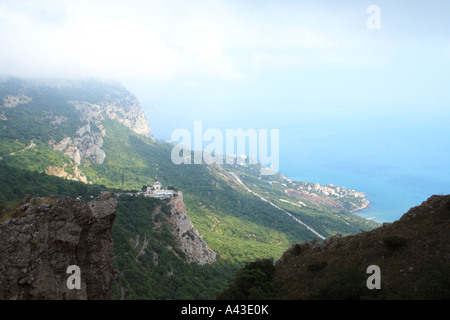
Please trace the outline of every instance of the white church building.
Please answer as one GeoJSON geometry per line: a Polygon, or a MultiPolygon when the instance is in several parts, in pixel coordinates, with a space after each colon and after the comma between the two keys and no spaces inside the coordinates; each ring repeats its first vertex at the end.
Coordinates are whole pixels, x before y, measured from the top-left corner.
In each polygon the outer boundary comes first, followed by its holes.
{"type": "Polygon", "coordinates": [[[165,198],[172,197],[177,194],[177,191],[173,190],[164,189],[161,183],[156,176],[155,180],[152,185],[148,185],[144,193],[144,196],[150,197],[165,198]]]}

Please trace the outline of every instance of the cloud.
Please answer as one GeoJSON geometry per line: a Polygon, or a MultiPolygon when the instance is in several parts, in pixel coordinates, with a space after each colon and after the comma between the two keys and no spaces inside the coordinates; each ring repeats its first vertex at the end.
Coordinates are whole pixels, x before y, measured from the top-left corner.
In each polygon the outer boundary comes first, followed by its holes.
{"type": "Polygon", "coordinates": [[[7,73],[46,74],[92,75],[118,78],[122,77],[167,80],[183,74],[195,73],[214,74],[219,77],[232,78],[239,78],[240,74],[228,59],[220,35],[211,27],[200,21],[193,24],[183,24],[187,21],[176,21],[176,15],[170,15],[162,9],[152,5],[129,6],[129,2],[98,1],[90,2],[67,2],[60,12],[47,13],[46,7],[41,7],[39,13],[9,4],[0,6],[0,40],[2,44],[2,70],[7,73]],[[162,22],[158,13],[169,19],[162,22]],[[49,17],[53,18],[58,23],[49,23],[49,17]],[[149,13],[147,19],[139,9],[149,13]]]}
{"type": "Polygon", "coordinates": [[[50,24],[28,13],[2,9],[1,13],[2,39],[2,45],[5,49],[3,55],[4,61],[12,61],[9,71],[7,65],[2,67],[10,72],[14,72],[13,68],[19,67],[21,72],[38,73],[59,73],[73,75],[90,75],[113,77],[143,77],[162,79],[170,78],[174,73],[181,58],[181,54],[169,46],[154,32],[139,21],[124,17],[113,19],[69,6],[66,10],[66,19],[58,25],[50,24]]]}
{"type": "MultiPolygon", "coordinates": [[[[234,80],[246,79],[252,72],[283,68],[299,68],[326,63],[357,63],[370,60],[370,53],[359,50],[363,45],[345,34],[345,25],[329,12],[309,7],[276,6],[264,1],[256,7],[232,1],[179,1],[118,1],[90,0],[67,1],[41,0],[37,1],[7,1],[0,5],[0,40],[2,48],[0,65],[3,72],[28,76],[95,76],[119,79],[139,79],[167,81],[179,78],[195,81],[207,78],[234,80]]],[[[362,21],[366,17],[362,11],[362,21]]]]}

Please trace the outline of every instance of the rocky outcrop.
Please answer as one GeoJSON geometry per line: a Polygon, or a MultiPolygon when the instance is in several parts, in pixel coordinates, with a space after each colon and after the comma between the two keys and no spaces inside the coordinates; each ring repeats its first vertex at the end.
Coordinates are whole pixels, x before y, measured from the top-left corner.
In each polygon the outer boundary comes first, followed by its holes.
{"type": "Polygon", "coordinates": [[[0,224],[0,299],[44,299],[49,300],[72,299],[111,299],[111,286],[116,275],[116,271],[111,262],[113,257],[112,227],[116,214],[116,201],[110,192],[102,192],[99,197],[89,203],[69,198],[63,198],[59,199],[54,196],[38,199],[27,197],[15,208],[8,210],[14,210],[13,217],[0,224]],[[69,289],[67,282],[72,273],[67,273],[68,266],[79,266],[81,288],[69,289]]]}
{"type": "Polygon", "coordinates": [[[248,264],[238,272],[234,281],[228,288],[218,295],[219,299],[245,299],[330,300],[450,300],[450,196],[434,195],[420,205],[412,208],[397,221],[383,225],[373,230],[347,236],[338,234],[323,241],[316,239],[308,242],[295,244],[283,253],[282,257],[274,265],[271,259],[260,259],[248,264]]]}
{"type": "Polygon", "coordinates": [[[113,93],[115,94],[106,94],[104,100],[98,103],[92,103],[80,100],[75,100],[67,101],[71,104],[80,112],[82,120],[99,124],[105,117],[116,120],[134,132],[144,136],[152,140],[154,140],[149,123],[145,115],[139,102],[135,96],[131,94],[124,88],[119,85],[118,90],[113,93]]]}
{"type": "Polygon", "coordinates": [[[73,174],[69,174],[69,173],[65,171],[65,166],[61,168],[54,166],[49,166],[45,173],[51,175],[59,177],[65,179],[75,181],[80,181],[84,183],[87,183],[87,179],[85,175],[76,167],[73,168],[73,174]]]}
{"type": "Polygon", "coordinates": [[[81,164],[81,160],[85,159],[93,163],[100,164],[104,162],[106,155],[103,149],[104,138],[107,134],[101,123],[105,118],[116,120],[134,132],[144,136],[154,141],[150,125],[137,99],[119,84],[114,84],[106,92],[102,101],[95,103],[82,100],[68,100],[67,102],[74,106],[79,113],[83,125],[79,127],[73,137],[67,137],[58,142],[54,141],[49,141],[49,145],[55,150],[62,152],[74,160],[77,166],[81,164]]]}
{"type": "Polygon", "coordinates": [[[170,203],[171,210],[170,225],[171,223],[173,233],[181,250],[185,253],[188,263],[197,263],[203,265],[212,263],[216,261],[216,254],[207,244],[203,239],[196,228],[193,226],[192,222],[186,213],[185,205],[183,201],[182,193],[180,191],[177,196],[171,198],[170,203]]]}
{"type": "MultiPolygon", "coordinates": [[[[48,147],[56,151],[61,152],[70,158],[64,161],[76,166],[78,172],[72,176],[79,181],[88,182],[82,170],[92,164],[103,164],[107,156],[103,146],[108,133],[104,126],[107,119],[114,120],[136,133],[154,141],[150,125],[140,104],[136,97],[132,94],[120,83],[90,79],[80,80],[2,78],[0,85],[2,94],[0,98],[0,120],[4,128],[11,124],[8,112],[12,112],[11,108],[19,108],[18,112],[30,112],[30,118],[25,123],[37,122],[52,129],[43,131],[52,133],[45,136],[48,147]]],[[[56,172],[49,168],[48,172],[56,172]]],[[[35,130],[34,135],[40,135],[35,130]]]]}
{"type": "Polygon", "coordinates": [[[124,99],[117,99],[111,102],[104,105],[103,108],[106,112],[106,115],[111,119],[117,119],[121,123],[136,133],[144,136],[154,141],[154,138],[152,134],[150,125],[141,107],[139,102],[135,96],[131,95],[127,95],[124,99]]]}
{"type": "Polygon", "coordinates": [[[274,280],[283,293],[283,298],[292,299],[330,298],[347,299],[369,298],[392,299],[438,299],[449,296],[450,284],[447,280],[450,273],[450,195],[444,196],[434,195],[420,205],[412,208],[398,220],[367,232],[346,236],[337,235],[320,242],[316,239],[302,244],[296,244],[287,250],[275,265],[274,280]],[[382,290],[371,291],[365,286],[366,280],[369,276],[366,271],[371,264],[380,267],[382,290]],[[339,284],[343,288],[336,288],[339,284]]]}
{"type": "MultiPolygon", "coordinates": [[[[50,139],[47,144],[55,150],[62,152],[72,159],[78,167],[83,159],[96,164],[103,164],[106,157],[103,147],[105,134],[107,134],[102,125],[102,121],[106,119],[114,119],[136,133],[154,141],[150,125],[137,98],[133,95],[120,83],[90,80],[40,80],[10,79],[16,81],[14,90],[10,90],[12,94],[7,95],[0,100],[0,107],[13,108],[19,105],[25,105],[36,100],[32,98],[38,93],[47,92],[49,97],[54,97],[64,109],[70,104],[76,109],[75,116],[80,119],[70,119],[57,111],[59,107],[42,111],[41,118],[48,120],[50,125],[56,127],[75,120],[80,122],[75,132],[65,132],[65,138],[56,140],[50,139]]],[[[0,114],[0,120],[7,121],[3,110],[0,114]]]]}
{"type": "Polygon", "coordinates": [[[79,128],[73,138],[67,137],[57,143],[53,140],[49,141],[49,144],[54,150],[62,152],[71,158],[77,166],[81,164],[81,159],[85,159],[93,163],[99,164],[103,164],[106,157],[106,154],[102,148],[104,141],[101,133],[91,131],[89,123],[86,125],[79,128]]]}
{"type": "Polygon", "coordinates": [[[6,96],[3,100],[3,106],[9,108],[13,108],[17,106],[17,105],[29,103],[31,100],[32,102],[32,98],[27,96],[22,93],[23,94],[16,95],[18,96],[10,95],[6,96]]]}

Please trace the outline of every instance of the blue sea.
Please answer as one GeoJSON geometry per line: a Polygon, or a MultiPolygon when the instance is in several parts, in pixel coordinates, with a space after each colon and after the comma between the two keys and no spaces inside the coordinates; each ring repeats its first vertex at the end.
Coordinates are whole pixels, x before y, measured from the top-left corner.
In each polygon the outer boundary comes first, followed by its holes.
{"type": "Polygon", "coordinates": [[[331,163],[318,166],[313,166],[304,165],[300,173],[297,166],[290,167],[286,164],[286,175],[295,180],[318,182],[321,184],[327,184],[331,183],[366,193],[370,202],[368,207],[355,213],[365,218],[371,218],[375,217],[374,221],[381,222],[392,222],[398,219],[412,207],[419,205],[429,197],[434,194],[450,194],[449,185],[441,181],[440,177],[421,176],[415,172],[396,172],[391,169],[384,171],[378,168],[354,170],[355,165],[338,165],[331,163]]]}
{"type": "Polygon", "coordinates": [[[239,117],[224,113],[220,120],[215,116],[206,116],[190,115],[188,111],[184,114],[174,115],[174,113],[162,112],[149,114],[155,136],[160,139],[170,139],[171,133],[176,128],[192,129],[194,120],[203,120],[203,130],[214,128],[221,130],[242,128],[247,129],[279,129],[280,137],[279,141],[280,163],[279,172],[294,180],[313,182],[323,185],[332,184],[366,193],[371,204],[367,208],[357,212],[361,217],[372,218],[378,222],[392,222],[398,219],[412,207],[419,205],[433,194],[450,194],[450,128],[448,114],[426,114],[426,110],[421,114],[376,114],[366,115],[362,112],[356,115],[334,113],[329,115],[318,112],[307,114],[303,112],[290,115],[283,112],[275,112],[269,116],[265,114],[239,117]],[[163,120],[170,118],[170,122],[163,120]]]}
{"type": "Polygon", "coordinates": [[[398,219],[412,207],[419,205],[433,194],[450,194],[450,128],[444,119],[430,123],[416,119],[417,121],[399,122],[390,130],[383,130],[376,126],[345,124],[343,129],[333,125],[334,133],[321,131],[328,126],[316,126],[314,134],[311,127],[300,131],[298,127],[288,127],[280,130],[280,172],[295,180],[317,182],[321,184],[332,184],[357,190],[368,194],[368,200],[372,203],[366,208],[356,213],[365,218],[373,218],[378,222],[392,222],[398,219]],[[288,145],[296,145],[293,149],[288,145]]]}

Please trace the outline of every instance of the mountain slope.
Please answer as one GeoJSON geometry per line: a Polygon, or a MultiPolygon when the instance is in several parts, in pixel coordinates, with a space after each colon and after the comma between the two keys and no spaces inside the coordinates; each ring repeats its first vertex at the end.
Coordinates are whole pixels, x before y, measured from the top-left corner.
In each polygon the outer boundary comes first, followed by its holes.
{"type": "Polygon", "coordinates": [[[215,253],[211,251],[193,228],[183,229],[187,225],[179,220],[186,221],[186,216],[181,204],[182,199],[163,200],[152,198],[125,196],[119,196],[116,222],[113,228],[113,237],[115,248],[115,258],[114,262],[119,272],[113,291],[113,299],[212,299],[231,279],[232,275],[236,269],[232,264],[225,261],[215,261],[215,253]],[[194,247],[199,250],[193,252],[194,247]]]}
{"type": "Polygon", "coordinates": [[[450,196],[438,196],[434,195],[420,205],[412,208],[398,220],[391,224],[386,224],[374,230],[344,237],[340,236],[332,237],[320,243],[313,241],[295,245],[288,249],[276,263],[265,260],[253,262],[242,269],[231,286],[221,294],[221,298],[234,299],[243,299],[255,297],[255,293],[265,294],[264,298],[293,299],[426,299],[450,299],[450,209],[450,196]],[[369,289],[366,282],[373,283],[371,266],[379,266],[379,289],[369,289]],[[258,276],[257,282],[249,276],[258,276]]]}
{"type": "MultiPolygon", "coordinates": [[[[232,263],[223,261],[207,264],[202,263],[213,262],[214,255],[204,253],[205,243],[191,225],[183,207],[182,199],[162,200],[154,198],[134,197],[124,195],[117,198],[116,218],[112,228],[112,234],[114,246],[114,256],[113,263],[119,273],[113,284],[112,291],[112,299],[211,299],[229,283],[237,267],[232,263]]],[[[28,194],[34,194],[42,198],[34,202],[47,201],[43,196],[50,194],[88,199],[96,196],[107,187],[95,185],[87,185],[80,182],[64,180],[60,178],[12,167],[0,162],[0,188],[1,202],[14,202],[28,194]]],[[[24,207],[20,202],[5,206],[0,204],[0,225],[21,212],[18,208],[24,207]]],[[[44,272],[40,276],[53,282],[52,274],[44,272]]],[[[60,265],[66,263],[68,259],[61,257],[60,265]]],[[[46,199],[58,200],[54,195],[46,199]]],[[[45,298],[57,297],[47,294],[45,298]]],[[[44,222],[36,220],[35,224],[44,222]]],[[[3,266],[8,267],[8,262],[3,266]]],[[[34,236],[30,232],[28,236],[34,236]]],[[[0,249],[6,249],[0,245],[0,249]]]]}
{"type": "MultiPolygon", "coordinates": [[[[225,260],[237,265],[258,257],[273,257],[277,259],[291,244],[311,240],[319,234],[326,238],[338,233],[351,234],[375,228],[377,224],[359,217],[349,212],[365,205],[363,196],[351,190],[331,193],[331,186],[318,186],[305,182],[295,182],[279,174],[271,176],[260,176],[260,165],[176,165],[170,160],[173,145],[153,140],[150,127],[136,99],[121,85],[90,80],[84,81],[55,80],[49,81],[8,78],[0,80],[0,164],[10,169],[31,170],[33,178],[40,174],[55,175],[64,179],[81,181],[87,187],[103,186],[108,189],[141,190],[142,186],[151,183],[156,175],[165,187],[172,186],[182,191],[187,214],[209,247],[217,253],[218,263],[225,260]]],[[[18,200],[15,196],[22,190],[14,190],[14,185],[5,180],[5,201],[18,200]]],[[[37,196],[45,190],[25,187],[37,196]]]]}

